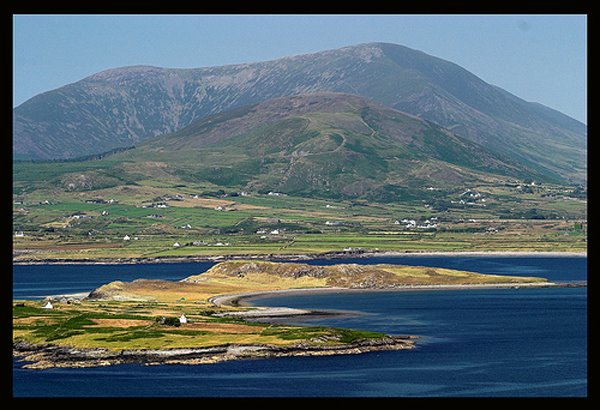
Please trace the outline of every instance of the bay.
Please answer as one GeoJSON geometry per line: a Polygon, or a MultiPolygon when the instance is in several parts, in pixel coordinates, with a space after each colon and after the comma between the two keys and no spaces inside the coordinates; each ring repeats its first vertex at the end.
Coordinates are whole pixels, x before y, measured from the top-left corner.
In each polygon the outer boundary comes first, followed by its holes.
{"type": "MultiPolygon", "coordinates": [[[[397,351],[323,357],[298,357],[228,362],[202,366],[173,365],[163,366],[126,365],[85,369],[51,369],[40,371],[23,369],[21,363],[13,361],[13,395],[20,397],[350,397],[475,397],[579,397],[587,395],[587,288],[508,289],[342,293],[261,298],[253,302],[262,306],[282,306],[315,309],[351,310],[359,314],[340,317],[331,316],[299,321],[295,323],[365,329],[400,335],[420,335],[418,348],[408,351],[397,351]]],[[[55,294],[59,289],[93,287],[112,280],[145,277],[154,269],[155,278],[176,280],[208,269],[211,265],[187,264],[162,264],[156,268],[145,265],[99,265],[76,266],[54,265],[58,273],[38,286],[35,281],[48,275],[46,267],[38,265],[14,267],[13,295],[37,293],[31,288],[38,287],[55,294]]],[[[587,280],[587,258],[573,257],[411,257],[393,258],[351,259],[343,263],[393,263],[451,267],[486,273],[498,273],[522,276],[544,276],[553,281],[568,280],[587,280]]],[[[343,261],[311,261],[317,264],[343,261]]]]}

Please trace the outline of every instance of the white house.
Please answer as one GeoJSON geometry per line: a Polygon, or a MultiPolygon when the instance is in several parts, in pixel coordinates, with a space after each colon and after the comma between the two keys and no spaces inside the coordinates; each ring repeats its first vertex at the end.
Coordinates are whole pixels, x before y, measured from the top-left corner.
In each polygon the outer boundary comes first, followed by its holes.
{"type": "Polygon", "coordinates": [[[42,308],[45,309],[53,309],[53,306],[49,300],[42,308]]]}
{"type": "Polygon", "coordinates": [[[182,245],[178,242],[175,242],[173,245],[173,247],[179,247],[182,245]]]}
{"type": "Polygon", "coordinates": [[[272,235],[279,235],[280,233],[281,232],[277,229],[273,230],[269,233],[272,235]]]}
{"type": "Polygon", "coordinates": [[[125,235],[123,238],[124,241],[128,241],[132,239],[131,238],[129,235],[125,235]]]}
{"type": "Polygon", "coordinates": [[[182,314],[180,318],[179,319],[180,324],[184,324],[188,323],[187,316],[186,318],[185,314],[182,314]]]}
{"type": "Polygon", "coordinates": [[[15,232],[15,237],[24,237],[24,235],[23,231],[19,231],[15,232]]]}

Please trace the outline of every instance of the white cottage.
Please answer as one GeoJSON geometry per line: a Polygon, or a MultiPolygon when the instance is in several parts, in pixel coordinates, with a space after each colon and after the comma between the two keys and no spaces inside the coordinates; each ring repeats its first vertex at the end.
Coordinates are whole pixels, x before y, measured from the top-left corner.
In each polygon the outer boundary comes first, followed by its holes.
{"type": "Polygon", "coordinates": [[[184,324],[188,323],[187,316],[186,318],[185,314],[182,314],[180,318],[179,319],[180,324],[184,324]]]}
{"type": "Polygon", "coordinates": [[[53,309],[53,306],[51,302],[49,301],[41,308],[46,309],[53,309]]]}

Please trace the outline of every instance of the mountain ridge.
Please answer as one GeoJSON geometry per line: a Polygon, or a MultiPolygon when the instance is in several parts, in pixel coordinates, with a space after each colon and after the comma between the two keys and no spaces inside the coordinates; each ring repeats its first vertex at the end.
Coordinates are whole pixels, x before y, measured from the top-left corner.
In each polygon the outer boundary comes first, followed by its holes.
{"type": "Polygon", "coordinates": [[[72,84],[36,96],[14,109],[13,120],[14,129],[13,140],[15,157],[52,158],[68,158],[132,145],[148,138],[182,129],[197,119],[238,107],[277,97],[327,91],[351,93],[365,96],[392,107],[437,123],[468,139],[487,146],[495,152],[512,156],[536,171],[557,178],[580,180],[586,178],[585,152],[587,148],[583,124],[540,104],[527,102],[495,86],[488,84],[458,65],[407,47],[386,43],[368,43],[322,52],[289,56],[269,61],[192,69],[137,66],[104,70],[72,84]]]}

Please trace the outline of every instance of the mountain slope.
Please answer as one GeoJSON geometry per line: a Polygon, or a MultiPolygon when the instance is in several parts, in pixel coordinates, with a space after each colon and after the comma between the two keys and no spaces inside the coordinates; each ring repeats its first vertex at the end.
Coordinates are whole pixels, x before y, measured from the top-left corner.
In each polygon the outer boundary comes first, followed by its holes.
{"type": "Polygon", "coordinates": [[[429,120],[450,129],[457,134],[486,146],[492,151],[512,157],[550,178],[585,179],[586,168],[586,126],[542,105],[530,103],[485,82],[457,65],[402,46],[382,43],[374,43],[257,63],[195,69],[168,69],[138,66],[108,70],[91,76],[76,83],[34,97],[14,110],[14,153],[16,158],[69,158],[136,144],[149,137],[176,131],[205,116],[273,98],[322,91],[331,91],[357,94],[429,120]]]}
{"type": "Polygon", "coordinates": [[[190,181],[207,180],[219,185],[236,185],[255,190],[274,190],[297,194],[336,197],[364,196],[387,199],[409,195],[411,189],[422,190],[423,186],[462,186],[468,181],[495,178],[499,175],[525,178],[536,176],[535,172],[508,158],[499,157],[480,145],[460,137],[432,123],[382,105],[359,96],[339,93],[317,93],[298,96],[280,98],[218,114],[197,121],[175,133],[146,140],[135,149],[112,156],[127,162],[143,163],[150,161],[168,163],[176,176],[190,181]]]}

